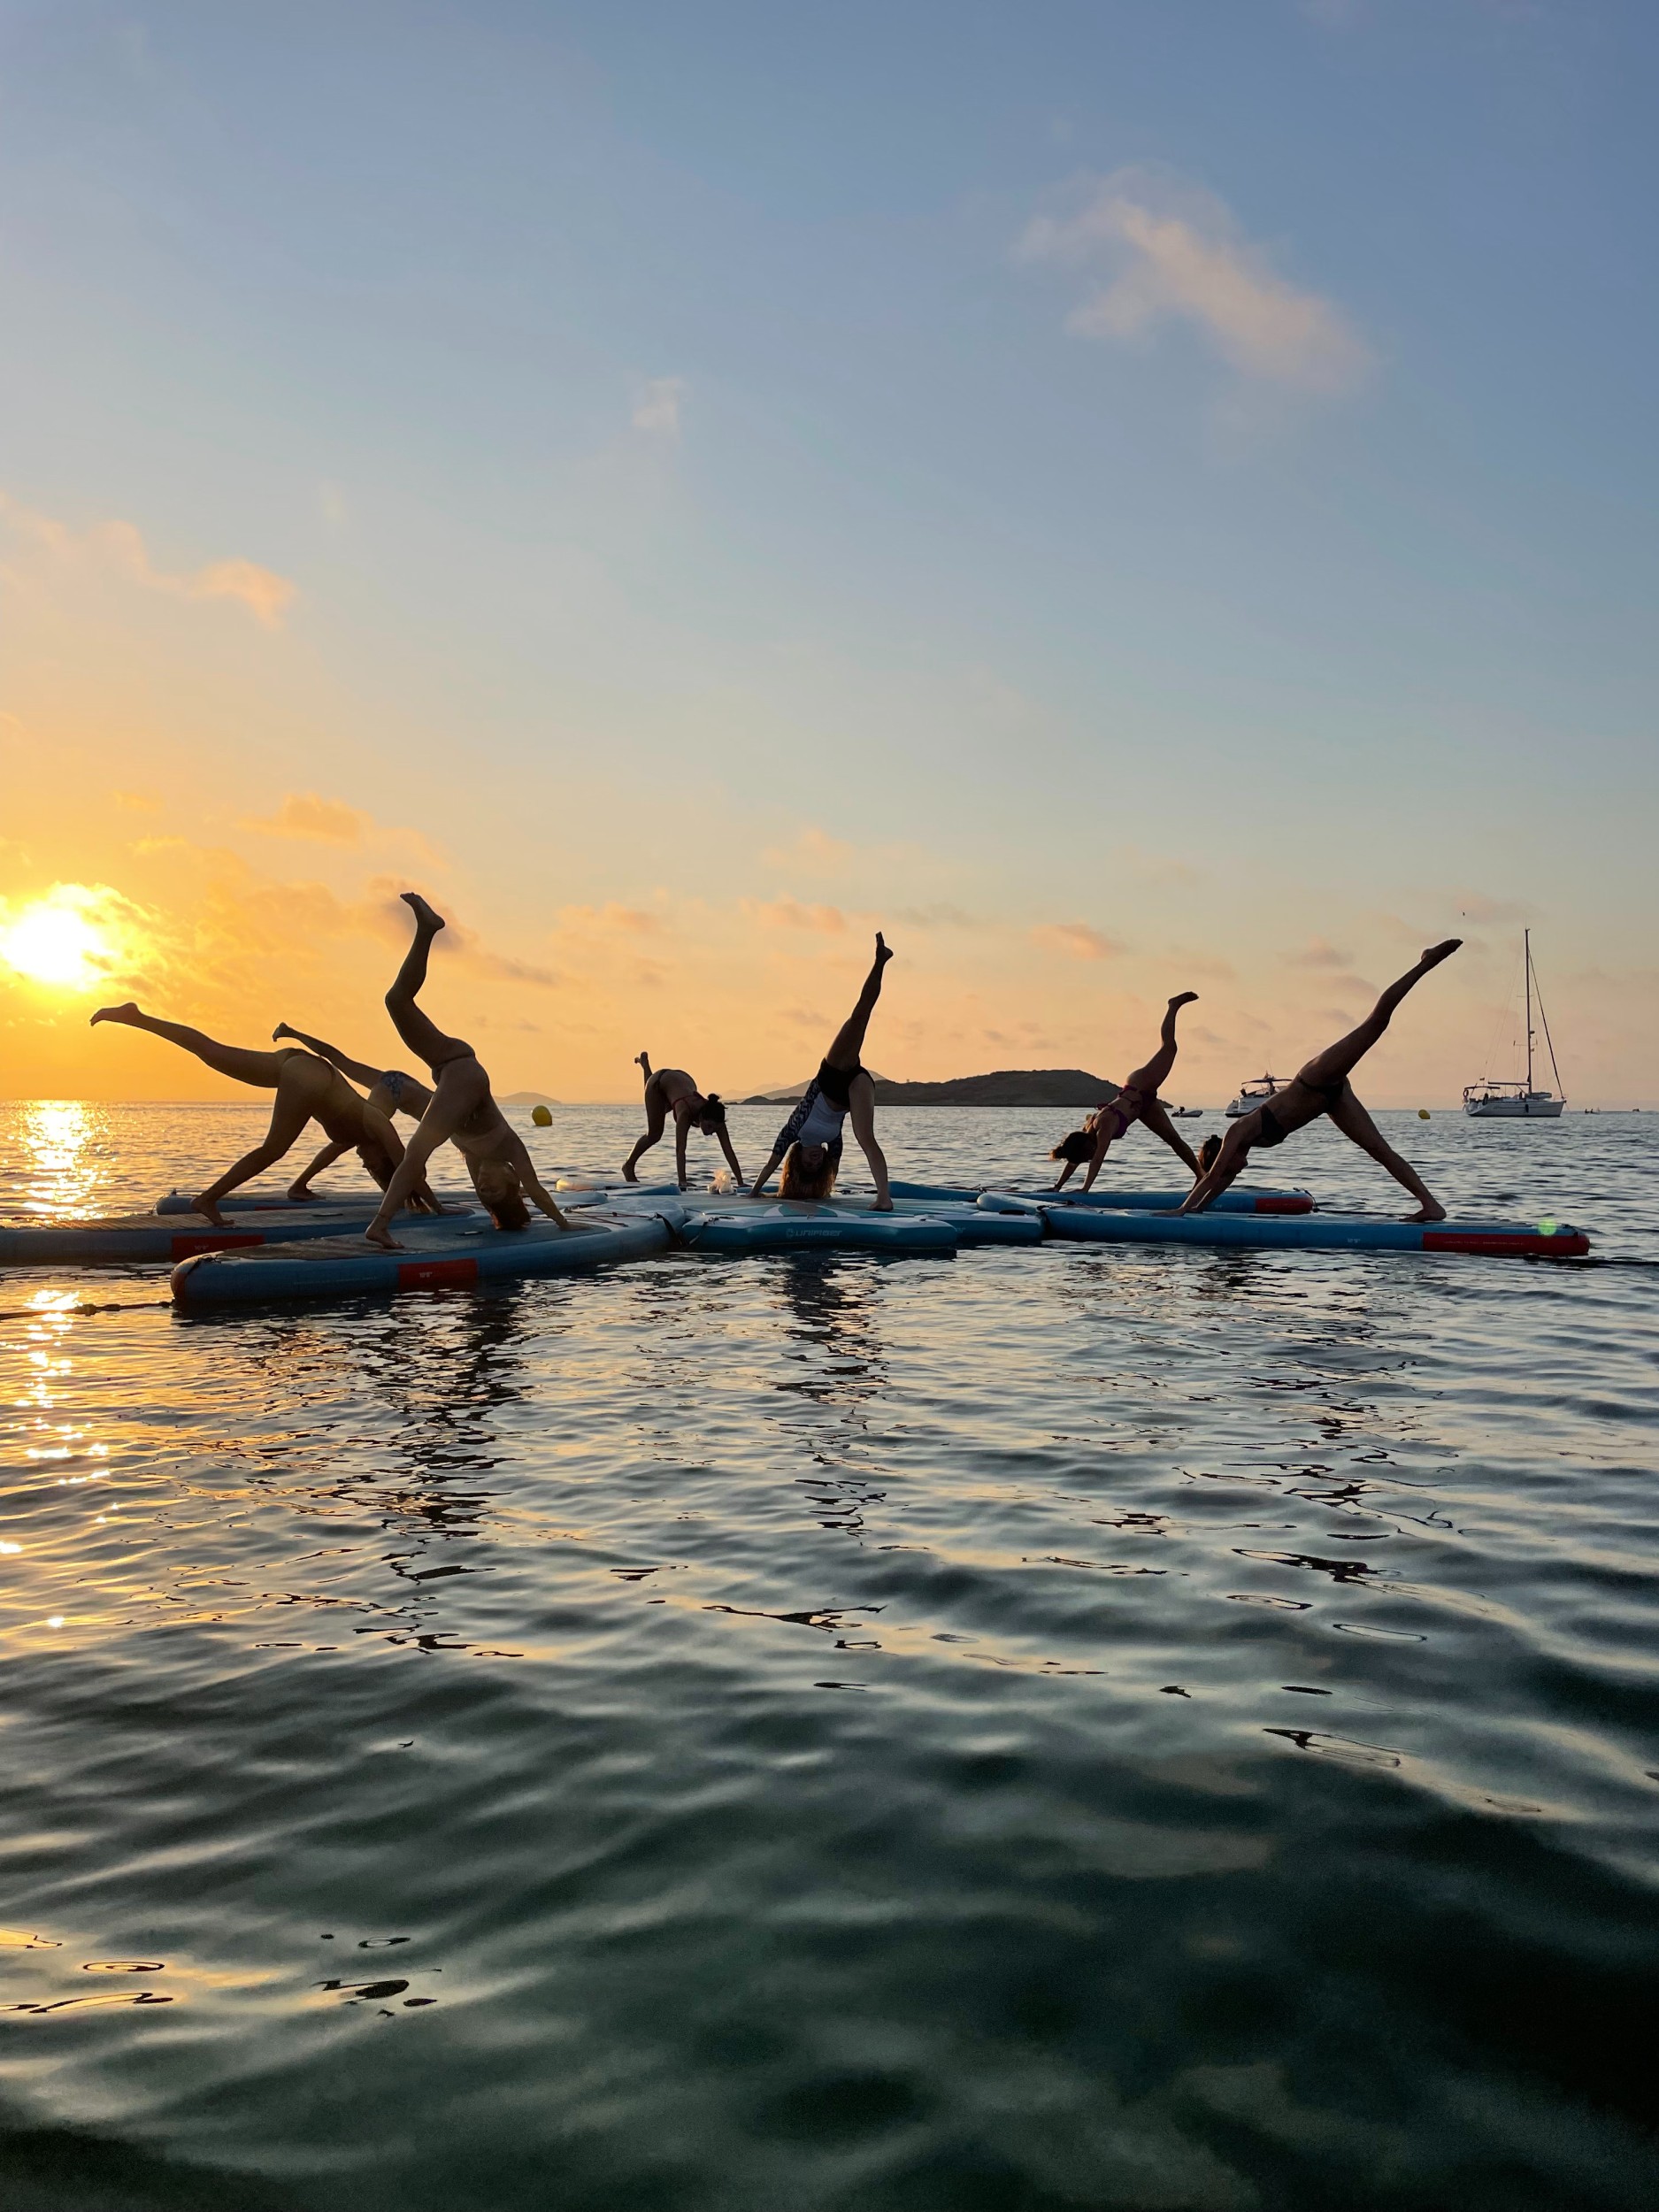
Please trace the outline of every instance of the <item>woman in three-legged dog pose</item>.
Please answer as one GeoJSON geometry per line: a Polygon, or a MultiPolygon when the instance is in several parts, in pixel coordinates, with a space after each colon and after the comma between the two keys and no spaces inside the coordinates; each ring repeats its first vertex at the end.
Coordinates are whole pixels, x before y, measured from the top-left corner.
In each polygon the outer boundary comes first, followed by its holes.
{"type": "MultiPolygon", "coordinates": [[[[273,1041],[289,1039],[326,1060],[368,1092],[368,1103],[390,1120],[397,1111],[418,1122],[432,1101],[432,1092],[403,1071],[378,1069],[348,1056],[339,1048],[280,1022],[273,1033],[273,1041]]],[[[347,1147],[333,1141],[320,1151],[289,1188],[288,1198],[299,1202],[312,1195],[310,1187],[316,1177],[336,1160],[347,1147]]]]}
{"type": "Polygon", "coordinates": [[[842,1151],[841,1125],[849,1115],[876,1185],[876,1210],[892,1210],[887,1161],[874,1133],[874,1084],[859,1056],[868,1025],[880,993],[884,967],[893,955],[878,932],[874,962],[850,1017],[836,1035],[816,1075],[773,1144],[772,1156],[751,1188],[757,1197],[780,1163],[780,1196],[787,1199],[826,1200],[833,1190],[842,1151]]]}
{"type": "Polygon", "coordinates": [[[1351,1033],[1304,1064],[1290,1084],[1254,1111],[1234,1121],[1179,1212],[1200,1212],[1238,1176],[1254,1146],[1272,1147],[1322,1115],[1387,1170],[1419,1202],[1419,1211],[1408,1218],[1424,1223],[1445,1219],[1445,1210],[1431,1194],[1414,1169],[1390,1147],[1356,1096],[1348,1079],[1353,1068],[1386,1032],[1394,1011],[1416,984],[1459,949],[1462,940],[1451,939],[1425,950],[1417,964],[1381,994],[1371,1013],[1351,1033]]]}
{"type": "Polygon", "coordinates": [[[429,1156],[446,1140],[453,1141],[465,1160],[477,1194],[499,1229],[522,1229],[529,1225],[525,1194],[563,1230],[571,1225],[541,1183],[528,1150],[507,1123],[491,1094],[488,1079],[470,1044],[441,1033],[415,1001],[426,979],[431,941],[446,923],[418,893],[401,894],[415,917],[415,938],[385,1002],[402,1039],[431,1070],[434,1091],[400,1165],[391,1179],[379,1212],[365,1231],[367,1240],[386,1248],[396,1249],[388,1225],[397,1206],[421,1175],[429,1156]]]}
{"type": "Polygon", "coordinates": [[[637,1181],[636,1165],[641,1156],[661,1140],[671,1111],[675,1121],[677,1182],[681,1190],[687,1189],[687,1141],[692,1125],[704,1136],[717,1136],[734,1178],[741,1184],[741,1170],[727,1132],[725,1105],[718,1094],[702,1094],[687,1071],[671,1068],[651,1070],[648,1052],[641,1051],[634,1063],[643,1071],[647,1129],[624,1164],[623,1175],[630,1182],[637,1181]]]}
{"type": "MultiPolygon", "coordinates": [[[[281,1158],[294,1147],[309,1120],[316,1120],[330,1140],[333,1156],[354,1148],[372,1178],[386,1190],[403,1160],[403,1148],[386,1114],[354,1091],[335,1068],[309,1052],[292,1048],[279,1051],[251,1050],[221,1044],[196,1029],[150,1017],[132,1002],[99,1010],[89,1018],[93,1025],[110,1022],[144,1030],[191,1052],[216,1072],[255,1087],[276,1093],[267,1138],[192,1201],[194,1207],[217,1226],[226,1226],[219,1205],[227,1194],[281,1158]]],[[[396,1203],[410,1200],[429,1210],[437,1210],[419,1169],[406,1178],[396,1203]]],[[[381,1210],[390,1213],[389,1198],[381,1210]]]]}
{"type": "Polygon", "coordinates": [[[1130,1075],[1115,1099],[1096,1109],[1083,1129],[1071,1133],[1051,1151],[1049,1157],[1064,1163],[1053,1189],[1062,1189],[1079,1164],[1089,1162],[1083,1189],[1091,1189],[1110,1145],[1123,1138],[1138,1120],[1169,1146],[1196,1177],[1201,1173],[1198,1159],[1172,1126],[1157,1094],[1171,1071],[1177,1055],[1176,1018],[1179,1010],[1199,995],[1187,991],[1171,999],[1162,1025],[1160,1047],[1150,1061],[1130,1075]]]}

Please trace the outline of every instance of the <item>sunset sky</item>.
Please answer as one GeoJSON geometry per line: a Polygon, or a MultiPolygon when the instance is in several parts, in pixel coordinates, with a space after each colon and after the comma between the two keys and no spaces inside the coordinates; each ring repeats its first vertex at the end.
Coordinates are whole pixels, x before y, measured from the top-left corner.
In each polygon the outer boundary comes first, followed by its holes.
{"type": "Polygon", "coordinates": [[[634,1096],[640,1047],[729,1093],[808,1073],[856,992],[878,924],[898,949],[867,1057],[899,1078],[1071,1064],[1118,1076],[1149,1048],[1169,993],[1196,988],[1171,1096],[1211,1104],[1327,1042],[1432,939],[1463,933],[1469,949],[1415,998],[1358,1086],[1377,1104],[1437,1103],[1510,1063],[1503,1013],[1528,921],[1573,1102],[1659,1102],[1653,249],[1659,12],[1643,0],[1088,0],[1086,5],[219,5],[0,4],[0,1094],[214,1098],[232,1088],[154,1040],[86,1022],[113,997],[255,1044],[280,1018],[402,1061],[380,1001],[408,934],[395,891],[415,884],[456,918],[429,990],[434,1016],[477,1043],[498,1085],[582,1100],[634,1096]]]}

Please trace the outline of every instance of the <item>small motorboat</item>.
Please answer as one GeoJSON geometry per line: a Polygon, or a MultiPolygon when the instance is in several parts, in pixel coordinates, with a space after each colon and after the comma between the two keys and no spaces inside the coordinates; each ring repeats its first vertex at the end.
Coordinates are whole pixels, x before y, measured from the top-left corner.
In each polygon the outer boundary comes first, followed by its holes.
{"type": "Polygon", "coordinates": [[[1241,1084],[1240,1093],[1225,1109],[1225,1118],[1237,1118],[1248,1114],[1277,1095],[1288,1080],[1265,1073],[1262,1078],[1249,1079],[1241,1084]]]}

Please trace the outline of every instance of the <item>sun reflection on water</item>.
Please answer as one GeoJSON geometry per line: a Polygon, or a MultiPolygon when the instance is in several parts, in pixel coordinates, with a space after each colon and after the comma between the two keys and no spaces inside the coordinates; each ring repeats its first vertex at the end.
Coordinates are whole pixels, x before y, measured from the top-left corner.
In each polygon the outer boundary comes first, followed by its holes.
{"type": "Polygon", "coordinates": [[[24,1212],[57,1218],[83,1217],[96,1210],[97,1193],[107,1179],[104,1158],[106,1115],[99,1106],[83,1101],[34,1101],[19,1104],[17,1133],[24,1155],[20,1165],[21,1202],[24,1212]]]}

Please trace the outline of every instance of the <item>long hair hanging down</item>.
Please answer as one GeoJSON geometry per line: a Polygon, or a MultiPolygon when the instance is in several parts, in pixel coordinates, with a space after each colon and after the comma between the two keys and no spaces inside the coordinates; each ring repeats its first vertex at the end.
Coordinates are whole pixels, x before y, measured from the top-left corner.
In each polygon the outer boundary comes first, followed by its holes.
{"type": "Polygon", "coordinates": [[[799,1141],[791,1144],[782,1162],[779,1187],[780,1199],[821,1202],[830,1198],[836,1179],[837,1162],[826,1148],[822,1165],[815,1171],[808,1171],[802,1163],[799,1141]]]}
{"type": "Polygon", "coordinates": [[[1064,1160],[1079,1164],[1093,1158],[1096,1140],[1087,1129],[1070,1132],[1051,1151],[1048,1156],[1051,1160],[1064,1160]]]}

